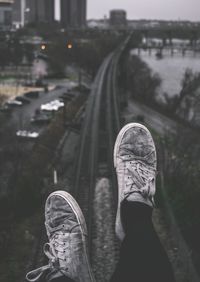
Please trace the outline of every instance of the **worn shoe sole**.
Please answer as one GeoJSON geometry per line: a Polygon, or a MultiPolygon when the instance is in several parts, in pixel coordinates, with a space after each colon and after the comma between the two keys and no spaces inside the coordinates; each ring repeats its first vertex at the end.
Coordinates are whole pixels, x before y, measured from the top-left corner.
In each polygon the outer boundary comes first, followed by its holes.
{"type": "Polygon", "coordinates": [[[87,230],[87,228],[84,216],[78,204],[74,198],[68,193],[65,191],[56,191],[52,193],[51,193],[48,198],[47,201],[50,197],[54,196],[58,196],[62,198],[68,203],[75,215],[77,220],[80,225],[80,229],[81,229],[83,243],[86,261],[88,268],[90,274],[91,280],[90,282],[94,282],[95,281],[92,273],[91,266],[90,267],[88,252],[87,247],[87,243],[84,237],[88,235],[87,230]]]}

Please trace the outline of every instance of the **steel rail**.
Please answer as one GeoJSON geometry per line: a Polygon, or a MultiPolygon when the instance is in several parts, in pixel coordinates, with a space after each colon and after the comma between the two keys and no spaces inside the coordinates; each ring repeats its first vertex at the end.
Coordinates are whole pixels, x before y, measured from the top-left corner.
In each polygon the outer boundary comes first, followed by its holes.
{"type": "MultiPolygon", "coordinates": [[[[107,69],[110,59],[110,54],[104,61],[101,66],[96,76],[95,80],[93,84],[92,89],[86,110],[86,116],[84,124],[82,128],[81,135],[81,139],[80,148],[78,156],[76,171],[76,174],[74,188],[74,196],[77,197],[78,195],[81,178],[81,170],[85,165],[84,160],[85,162],[84,154],[87,150],[88,143],[90,143],[91,136],[92,128],[95,132],[96,131],[95,126],[97,126],[96,122],[95,122],[99,117],[94,119],[95,115],[100,114],[95,112],[95,110],[98,110],[98,104],[100,100],[100,96],[101,96],[105,73],[107,69]]],[[[91,157],[90,163],[94,162],[93,161],[91,157]]],[[[93,133],[93,139],[95,138],[93,133]]]]}
{"type": "MultiPolygon", "coordinates": [[[[101,117],[100,112],[101,110],[102,100],[104,97],[104,89],[108,88],[110,93],[112,93],[114,88],[116,88],[116,78],[115,78],[117,67],[117,61],[116,57],[119,49],[116,50],[116,51],[108,55],[105,59],[100,67],[98,72],[95,78],[86,109],[86,114],[84,124],[81,131],[81,138],[80,147],[78,152],[77,163],[75,170],[75,178],[74,189],[72,192],[76,199],[79,200],[80,189],[82,189],[82,177],[83,169],[87,177],[88,185],[88,189],[82,192],[87,193],[87,204],[89,210],[92,205],[95,182],[96,182],[98,158],[98,147],[99,129],[99,125],[101,117]],[[110,81],[114,85],[107,86],[108,76],[110,81]]],[[[39,261],[43,260],[42,249],[41,247],[45,240],[45,232],[43,228],[38,240],[35,245],[33,257],[27,266],[27,271],[31,268],[36,267],[39,261]]],[[[88,222],[89,245],[90,251],[92,247],[91,235],[92,233],[92,215],[91,210],[88,213],[88,217],[87,224],[88,222]]],[[[112,99],[110,95],[109,99],[110,115],[110,119],[106,118],[107,122],[109,119],[109,131],[111,132],[112,125],[118,129],[119,126],[113,125],[112,118],[113,109],[111,109],[112,105],[112,99]]],[[[115,120],[119,115],[119,111],[115,110],[115,120]]],[[[110,150],[110,158],[112,154],[111,145],[108,148],[108,153],[110,150]]],[[[114,139],[110,137],[110,144],[113,144],[114,139]]],[[[117,101],[113,100],[116,105],[116,110],[117,108],[117,101]]],[[[118,91],[113,91],[116,93],[118,91]]],[[[109,163],[111,164],[111,159],[109,163]]],[[[108,109],[105,111],[109,111],[108,109]]]]}
{"type": "Polygon", "coordinates": [[[111,179],[112,185],[115,189],[111,189],[115,192],[115,198],[117,189],[116,188],[117,183],[112,160],[113,149],[115,137],[120,128],[120,114],[118,105],[117,94],[116,78],[118,63],[121,55],[128,41],[127,40],[122,45],[113,52],[109,54],[103,62],[98,72],[94,82],[88,103],[86,110],[86,114],[85,121],[82,128],[80,148],[78,156],[75,174],[74,191],[74,195],[82,209],[82,205],[87,205],[86,218],[88,229],[89,244],[90,254],[92,254],[92,213],[91,211],[98,170],[99,156],[100,123],[102,120],[106,122],[104,134],[107,136],[107,145],[106,145],[109,174],[113,178],[111,179]],[[101,112],[104,112],[104,107],[106,107],[105,116],[101,115],[101,112]],[[103,102],[107,102],[105,106],[103,102]]]}
{"type": "Polygon", "coordinates": [[[81,175],[81,170],[83,166],[84,158],[84,154],[89,141],[88,140],[89,135],[91,126],[91,122],[93,118],[93,110],[97,91],[99,86],[99,82],[102,81],[102,75],[106,66],[107,58],[106,58],[102,64],[95,78],[90,95],[86,109],[86,115],[84,124],[81,131],[81,137],[80,148],[78,154],[77,164],[75,170],[75,179],[73,195],[74,195],[77,199],[79,190],[81,175]]]}

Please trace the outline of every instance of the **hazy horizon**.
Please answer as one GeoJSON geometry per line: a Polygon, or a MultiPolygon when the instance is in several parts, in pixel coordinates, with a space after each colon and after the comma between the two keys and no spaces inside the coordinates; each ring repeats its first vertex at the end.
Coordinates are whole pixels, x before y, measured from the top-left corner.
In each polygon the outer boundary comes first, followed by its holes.
{"type": "MultiPolygon", "coordinates": [[[[102,19],[105,17],[109,17],[110,10],[115,9],[124,9],[127,13],[127,18],[131,20],[147,19],[150,20],[179,20],[200,21],[200,0],[166,0],[129,0],[115,0],[100,0],[102,1],[94,0],[87,0],[87,19],[102,19]]],[[[56,2],[56,18],[59,19],[59,0],[55,0],[56,2]]]]}
{"type": "Polygon", "coordinates": [[[109,17],[109,11],[113,9],[122,9],[126,10],[128,19],[149,19],[172,20],[181,20],[200,21],[200,0],[166,0],[168,1],[162,0],[122,0],[113,0],[115,1],[107,0],[96,1],[94,0],[88,0],[87,5],[88,5],[87,10],[87,19],[99,18],[103,18],[104,16],[109,17]]]}

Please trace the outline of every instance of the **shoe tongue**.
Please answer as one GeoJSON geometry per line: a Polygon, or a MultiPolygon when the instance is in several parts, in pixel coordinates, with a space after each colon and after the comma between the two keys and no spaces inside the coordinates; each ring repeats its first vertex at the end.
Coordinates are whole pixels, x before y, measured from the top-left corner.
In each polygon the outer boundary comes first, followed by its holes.
{"type": "Polygon", "coordinates": [[[145,157],[149,152],[148,147],[147,149],[145,145],[145,147],[139,144],[134,144],[134,147],[133,144],[122,144],[120,147],[120,154],[121,156],[128,155],[132,155],[136,157],[145,157]]]}

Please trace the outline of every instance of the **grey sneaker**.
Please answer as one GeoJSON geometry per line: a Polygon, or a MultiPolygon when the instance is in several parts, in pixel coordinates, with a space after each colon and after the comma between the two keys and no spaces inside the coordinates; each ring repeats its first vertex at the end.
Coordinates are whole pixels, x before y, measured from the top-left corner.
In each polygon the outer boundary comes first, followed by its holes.
{"type": "Polygon", "coordinates": [[[118,208],[117,212],[115,230],[116,228],[116,234],[121,241],[124,239],[125,235],[121,218],[121,204],[123,200],[131,201],[140,202],[150,206],[154,205],[155,184],[156,178],[156,174],[157,162],[155,145],[151,135],[148,129],[144,126],[140,124],[136,123],[131,123],[124,126],[119,133],[115,143],[114,152],[114,166],[116,170],[118,181],[118,208]]]}
{"type": "Polygon", "coordinates": [[[38,281],[42,278],[44,278],[48,281],[63,276],[65,276],[77,282],[90,282],[94,280],[91,268],[89,263],[87,251],[87,229],[84,217],[76,201],[71,195],[64,191],[56,191],[49,195],[46,201],[45,210],[45,224],[49,242],[44,245],[44,252],[49,260],[49,264],[32,271],[25,276],[28,281],[38,281]]]}

